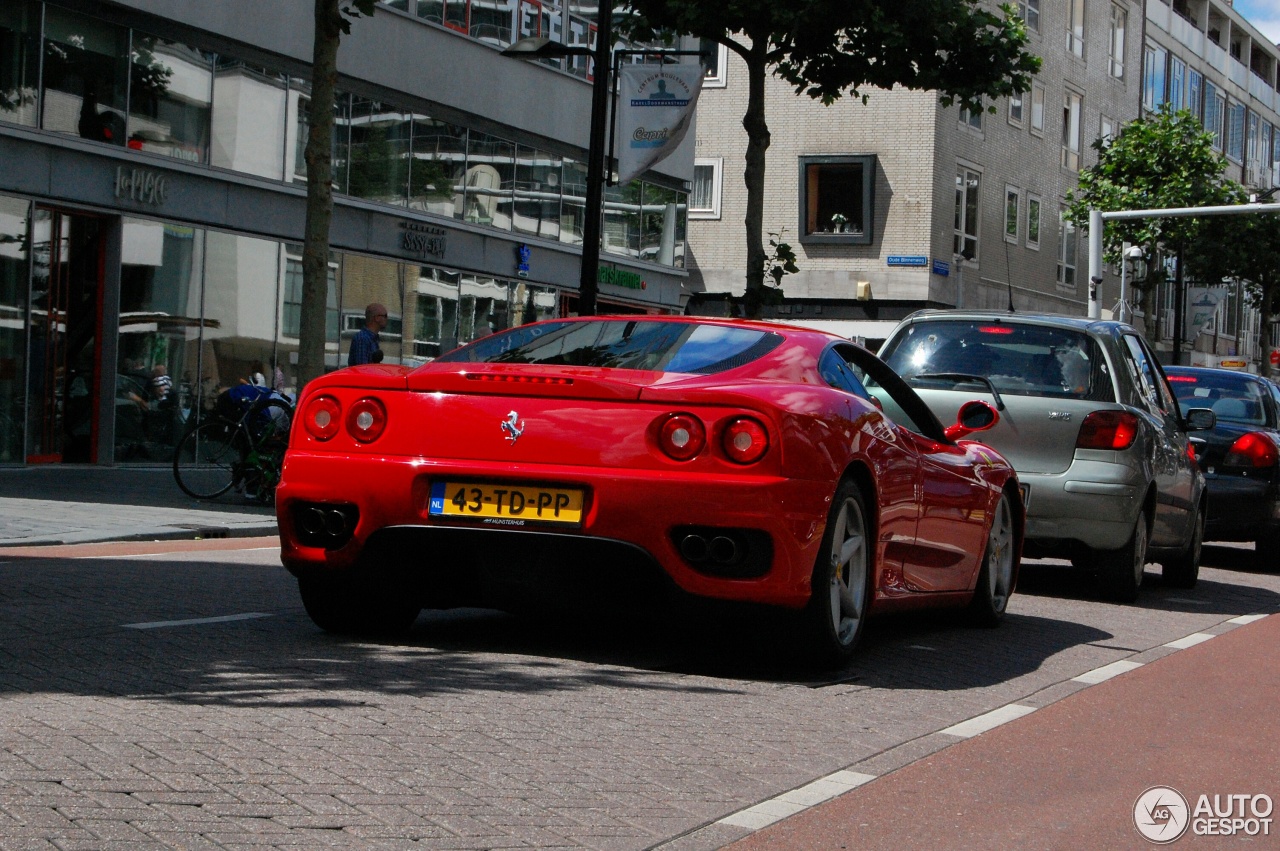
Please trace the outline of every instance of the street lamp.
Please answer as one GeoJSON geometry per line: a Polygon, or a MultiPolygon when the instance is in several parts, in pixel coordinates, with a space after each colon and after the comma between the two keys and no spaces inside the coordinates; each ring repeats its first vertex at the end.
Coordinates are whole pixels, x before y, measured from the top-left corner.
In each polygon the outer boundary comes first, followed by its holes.
{"type": "Polygon", "coordinates": [[[612,34],[613,0],[598,0],[597,39],[595,49],[580,45],[567,45],[540,37],[522,38],[503,50],[503,55],[532,60],[543,58],[573,56],[592,56],[594,64],[588,145],[587,175],[580,277],[578,315],[589,316],[596,314],[603,205],[605,144],[612,34]]]}

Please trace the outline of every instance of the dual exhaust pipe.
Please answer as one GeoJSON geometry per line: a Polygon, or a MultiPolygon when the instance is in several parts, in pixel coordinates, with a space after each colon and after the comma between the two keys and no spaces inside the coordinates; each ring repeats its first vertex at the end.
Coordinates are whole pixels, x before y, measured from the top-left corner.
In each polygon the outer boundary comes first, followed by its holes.
{"type": "Polygon", "coordinates": [[[306,503],[293,506],[293,514],[300,541],[309,546],[321,546],[327,549],[335,549],[347,543],[353,535],[358,515],[354,506],[347,505],[343,506],[306,503]]]}
{"type": "Polygon", "coordinates": [[[696,532],[691,532],[683,536],[678,543],[679,552],[691,564],[698,565],[707,563],[726,566],[735,565],[743,559],[744,545],[732,535],[724,534],[707,535],[696,532]]]}

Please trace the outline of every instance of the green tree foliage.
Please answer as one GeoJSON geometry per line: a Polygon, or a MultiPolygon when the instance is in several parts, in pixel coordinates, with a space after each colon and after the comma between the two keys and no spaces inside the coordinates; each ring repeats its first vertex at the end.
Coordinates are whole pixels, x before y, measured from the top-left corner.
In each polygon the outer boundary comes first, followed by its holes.
{"type": "Polygon", "coordinates": [[[307,196],[305,233],[303,251],[303,290],[300,313],[298,372],[298,388],[324,373],[325,331],[328,287],[329,239],[333,203],[332,162],[338,50],[341,36],[350,32],[350,19],[374,14],[375,0],[315,0],[315,23],[312,70],[312,96],[309,106],[309,130],[304,156],[307,167],[307,196]]]}
{"type": "MultiPolygon", "coordinates": [[[[1212,137],[1189,110],[1171,111],[1167,106],[1157,113],[1129,122],[1114,139],[1099,139],[1091,145],[1100,154],[1097,164],[1081,172],[1078,191],[1068,194],[1067,218],[1081,228],[1087,228],[1091,208],[1105,212],[1224,205],[1239,200],[1241,189],[1224,177],[1225,158],[1213,150],[1212,137]]],[[[1144,315],[1153,317],[1158,286],[1165,278],[1166,259],[1192,243],[1199,232],[1203,219],[1194,216],[1109,221],[1104,230],[1104,260],[1118,262],[1124,243],[1141,247],[1149,274],[1133,283],[1141,293],[1144,315]]]]}
{"type": "MultiPolygon", "coordinates": [[[[1257,343],[1264,372],[1270,368],[1270,331],[1272,324],[1280,315],[1280,204],[1276,204],[1276,211],[1207,217],[1195,239],[1188,246],[1186,257],[1189,273],[1208,283],[1232,277],[1244,281],[1248,301],[1262,313],[1262,320],[1257,343]]],[[[1245,200],[1241,191],[1239,201],[1245,200]]]]}
{"type": "Polygon", "coordinates": [[[772,268],[763,240],[766,152],[771,141],[765,115],[765,75],[771,71],[801,92],[827,105],[847,94],[867,100],[866,90],[873,87],[939,91],[945,106],[957,102],[980,111],[983,99],[1027,91],[1041,61],[1024,50],[1028,35],[1013,9],[1004,5],[998,15],[974,0],[717,0],[629,0],[630,14],[620,28],[640,41],[650,41],[671,33],[687,34],[723,44],[747,64],[748,105],[742,122],[748,137],[745,174],[747,192],[746,229],[747,251],[745,312],[758,317],[767,270],[772,268]]]}

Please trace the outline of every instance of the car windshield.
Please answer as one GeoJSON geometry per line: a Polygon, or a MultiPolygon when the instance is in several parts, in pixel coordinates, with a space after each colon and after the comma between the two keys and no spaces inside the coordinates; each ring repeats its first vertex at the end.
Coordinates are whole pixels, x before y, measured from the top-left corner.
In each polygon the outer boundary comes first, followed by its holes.
{"type": "Polygon", "coordinates": [[[1183,411],[1193,408],[1208,408],[1214,411],[1217,419],[1246,425],[1266,425],[1266,410],[1262,396],[1264,389],[1254,382],[1231,375],[1220,375],[1212,373],[1187,373],[1171,370],[1167,376],[1183,411]]]}
{"type": "Polygon", "coordinates": [[[914,386],[933,386],[954,380],[928,377],[952,373],[986,377],[1001,394],[1043,396],[1109,401],[1114,398],[1108,368],[1096,342],[1088,335],[1073,329],[993,320],[949,320],[914,322],[892,340],[880,356],[914,386]]]}
{"type": "Polygon", "coordinates": [[[549,322],[515,328],[484,338],[439,358],[435,362],[481,362],[584,366],[704,374],[716,373],[746,364],[764,355],[782,342],[782,335],[759,329],[650,319],[636,320],[611,318],[589,321],[549,322]]]}

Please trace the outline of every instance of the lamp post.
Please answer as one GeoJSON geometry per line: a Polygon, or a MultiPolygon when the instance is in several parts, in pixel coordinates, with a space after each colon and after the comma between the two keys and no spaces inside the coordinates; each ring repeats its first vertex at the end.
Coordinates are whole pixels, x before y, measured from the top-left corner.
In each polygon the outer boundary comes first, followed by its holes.
{"type": "Polygon", "coordinates": [[[594,51],[587,46],[562,44],[543,37],[522,38],[502,51],[503,55],[526,59],[574,56],[592,56],[594,64],[588,143],[586,187],[579,293],[578,315],[596,315],[605,174],[605,141],[610,83],[609,77],[611,64],[613,0],[598,0],[597,39],[594,51]]]}

